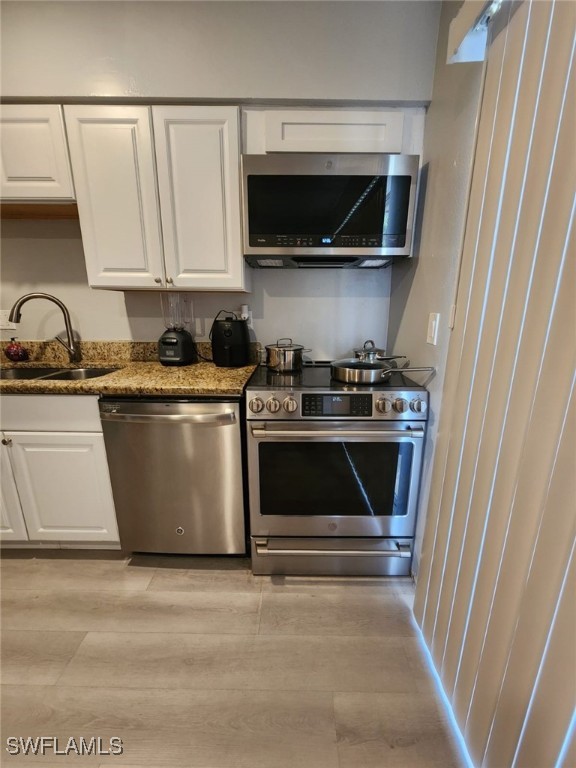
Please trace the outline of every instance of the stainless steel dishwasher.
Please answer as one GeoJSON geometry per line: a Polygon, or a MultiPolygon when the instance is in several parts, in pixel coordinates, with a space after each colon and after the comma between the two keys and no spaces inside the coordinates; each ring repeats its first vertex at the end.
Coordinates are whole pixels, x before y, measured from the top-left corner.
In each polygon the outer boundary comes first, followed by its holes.
{"type": "Polygon", "coordinates": [[[100,409],[122,549],[128,551],[185,554],[244,554],[246,550],[245,538],[239,401],[188,401],[101,399],[100,409]]]}

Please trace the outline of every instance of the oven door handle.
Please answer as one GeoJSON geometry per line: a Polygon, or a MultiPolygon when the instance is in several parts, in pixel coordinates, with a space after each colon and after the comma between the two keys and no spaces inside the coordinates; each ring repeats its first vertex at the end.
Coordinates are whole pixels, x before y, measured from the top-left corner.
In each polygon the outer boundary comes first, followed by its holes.
{"type": "Polygon", "coordinates": [[[255,541],[256,554],[260,556],[274,556],[278,555],[287,556],[344,556],[355,557],[359,556],[384,557],[391,557],[410,558],[412,553],[409,544],[402,544],[394,542],[396,549],[387,550],[339,549],[269,549],[267,540],[257,539],[255,541]]]}
{"type": "Polygon", "coordinates": [[[418,428],[377,430],[348,430],[342,429],[320,430],[293,430],[269,429],[251,426],[251,435],[256,438],[295,437],[361,437],[365,438],[372,437],[405,437],[424,438],[424,428],[418,428]]]}

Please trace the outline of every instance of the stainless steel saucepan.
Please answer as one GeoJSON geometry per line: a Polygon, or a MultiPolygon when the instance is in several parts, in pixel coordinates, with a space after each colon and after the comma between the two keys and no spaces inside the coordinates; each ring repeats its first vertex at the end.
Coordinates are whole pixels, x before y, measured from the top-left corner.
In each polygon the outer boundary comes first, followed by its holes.
{"type": "Polygon", "coordinates": [[[269,370],[279,373],[288,372],[299,372],[302,368],[302,353],[312,351],[309,349],[305,349],[301,344],[294,344],[291,338],[283,338],[276,341],[276,344],[266,345],[267,356],[266,359],[266,365],[269,370]]]}

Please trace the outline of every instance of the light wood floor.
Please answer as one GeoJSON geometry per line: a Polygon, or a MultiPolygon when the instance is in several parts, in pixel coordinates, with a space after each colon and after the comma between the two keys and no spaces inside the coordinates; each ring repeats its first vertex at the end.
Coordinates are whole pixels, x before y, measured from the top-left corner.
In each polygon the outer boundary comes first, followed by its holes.
{"type": "Polygon", "coordinates": [[[247,560],[220,558],[123,557],[114,553],[33,552],[5,552],[0,562],[2,609],[2,766],[59,766],[232,768],[455,768],[461,764],[419,648],[411,618],[412,586],[407,580],[253,577],[247,560]],[[58,736],[60,748],[72,737],[122,738],[123,756],[11,756],[5,751],[7,737],[58,736]]]}

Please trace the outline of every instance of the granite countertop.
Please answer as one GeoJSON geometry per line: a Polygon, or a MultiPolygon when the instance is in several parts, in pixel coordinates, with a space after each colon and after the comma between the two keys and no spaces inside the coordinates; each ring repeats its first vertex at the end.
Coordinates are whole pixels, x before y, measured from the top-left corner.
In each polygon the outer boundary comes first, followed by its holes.
{"type": "Polygon", "coordinates": [[[2,363],[2,368],[49,367],[58,370],[72,368],[119,368],[113,372],[94,378],[79,380],[26,379],[0,379],[0,394],[78,394],[136,396],[142,395],[157,396],[190,395],[238,396],[242,394],[245,386],[256,367],[256,363],[238,368],[223,368],[204,361],[185,366],[165,366],[152,359],[151,350],[142,346],[119,347],[126,343],[86,343],[83,351],[81,363],[71,364],[63,357],[59,347],[33,346],[34,342],[26,342],[31,351],[29,362],[13,364],[6,361],[2,363]]]}

